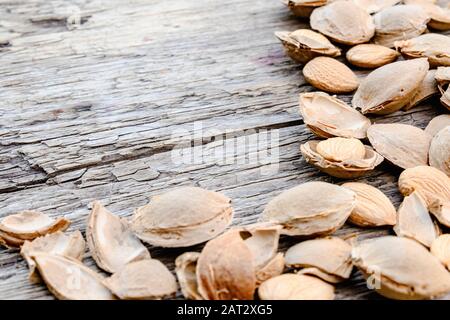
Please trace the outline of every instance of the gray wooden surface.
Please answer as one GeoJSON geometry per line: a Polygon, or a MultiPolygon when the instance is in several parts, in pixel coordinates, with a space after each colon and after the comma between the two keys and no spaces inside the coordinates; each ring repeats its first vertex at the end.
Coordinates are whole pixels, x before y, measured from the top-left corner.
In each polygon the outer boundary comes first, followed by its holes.
{"type": "MultiPolygon", "coordinates": [[[[277,30],[292,30],[308,26],[307,22],[294,19],[278,0],[185,0],[181,1],[131,0],[51,0],[0,0],[0,217],[25,209],[41,210],[52,216],[65,215],[74,222],[70,229],[84,230],[90,202],[97,198],[117,215],[130,216],[134,208],[147,203],[150,197],[172,187],[183,185],[195,185],[222,192],[231,197],[236,211],[235,225],[253,223],[268,201],[283,190],[309,180],[342,182],[322,174],[303,161],[298,145],[314,137],[305,127],[297,111],[297,97],[300,92],[313,90],[301,77],[301,67],[285,57],[281,46],[272,34],[277,30]],[[199,161],[186,161],[191,151],[204,154],[199,161]],[[224,144],[229,154],[225,159],[220,156],[224,144]],[[180,147],[185,147],[183,162],[178,156],[180,147]]],[[[26,265],[17,252],[1,248],[0,253],[0,299],[52,299],[45,286],[29,284],[26,265]]],[[[402,122],[424,127],[433,116],[445,112],[436,100],[414,109],[380,118],[373,118],[373,122],[402,122]]],[[[385,163],[361,180],[380,188],[398,205],[401,199],[396,187],[399,170],[385,163]]],[[[337,299],[379,299],[378,295],[368,290],[360,274],[356,270],[350,280],[336,287],[337,299]]],[[[201,250],[200,245],[190,249],[165,249],[149,247],[153,257],[160,259],[172,269],[175,256],[187,250],[201,250]]],[[[388,233],[388,229],[368,230],[345,226],[336,235],[388,233]]],[[[281,244],[282,251],[299,240],[283,238],[281,244]]],[[[85,264],[96,268],[87,252],[85,264]]],[[[358,76],[362,77],[368,72],[357,70],[358,76]]]]}

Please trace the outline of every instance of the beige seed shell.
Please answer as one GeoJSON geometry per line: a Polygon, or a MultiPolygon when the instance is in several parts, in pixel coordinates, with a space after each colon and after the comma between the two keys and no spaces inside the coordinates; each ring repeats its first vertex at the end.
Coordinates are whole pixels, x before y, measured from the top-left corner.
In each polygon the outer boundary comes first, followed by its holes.
{"type": "Polygon", "coordinates": [[[352,254],[353,262],[363,273],[368,279],[368,283],[379,280],[382,287],[375,289],[384,296],[393,299],[427,299],[440,296],[450,291],[450,275],[438,260],[426,248],[415,241],[404,237],[386,236],[364,241],[353,247],[352,254]]]}
{"type": "Polygon", "coordinates": [[[334,1],[313,11],[310,18],[310,22],[312,29],[316,30],[327,36],[333,40],[340,43],[351,45],[367,42],[373,37],[375,31],[375,27],[371,16],[363,9],[351,1],[334,1]]]}
{"type": "Polygon", "coordinates": [[[439,199],[435,199],[430,205],[429,207],[430,213],[432,213],[437,219],[441,224],[447,227],[450,227],[450,201],[446,200],[439,199]]]}
{"type": "Polygon", "coordinates": [[[419,5],[430,17],[430,21],[428,22],[428,26],[433,29],[438,30],[445,31],[450,29],[450,7],[445,8],[437,5],[434,2],[425,0],[404,0],[405,4],[419,5]]]}
{"type": "Polygon", "coordinates": [[[363,227],[374,227],[388,225],[396,225],[397,215],[395,208],[392,203],[386,195],[378,189],[365,183],[351,182],[342,185],[342,186],[356,192],[356,205],[348,219],[353,224],[363,227]]]}
{"type": "Polygon", "coordinates": [[[354,91],[358,86],[359,82],[358,79],[351,69],[350,69],[344,64],[335,59],[327,57],[317,57],[307,63],[303,69],[303,73],[305,80],[313,86],[324,91],[334,93],[346,93],[354,91]]]}
{"type": "Polygon", "coordinates": [[[301,63],[305,63],[314,58],[321,55],[326,56],[335,57],[340,55],[340,49],[334,46],[326,37],[321,34],[308,29],[300,29],[293,32],[281,31],[274,33],[283,44],[286,54],[294,60],[301,63]]]}
{"type": "Polygon", "coordinates": [[[428,151],[430,146],[431,138],[428,134],[421,129],[410,125],[402,124],[375,124],[368,128],[368,139],[377,152],[381,154],[385,158],[394,164],[405,169],[428,164],[428,151]]]}
{"type": "Polygon", "coordinates": [[[450,67],[438,67],[435,76],[435,78],[443,94],[444,88],[444,86],[449,84],[450,82],[450,67]]]}
{"type": "Polygon", "coordinates": [[[450,110],[450,87],[448,87],[446,91],[442,94],[442,96],[440,100],[441,104],[449,110],[450,110]]]}
{"type": "Polygon", "coordinates": [[[299,99],[300,112],[304,122],[313,133],[323,138],[329,138],[335,136],[362,139],[366,137],[367,128],[371,125],[370,120],[341,100],[324,92],[309,92],[300,94],[299,99]]]}
{"type": "Polygon", "coordinates": [[[198,290],[203,298],[209,300],[229,300],[233,299],[242,300],[252,300],[253,298],[256,286],[256,281],[254,259],[252,252],[245,242],[241,237],[239,230],[231,230],[208,242],[203,249],[197,262],[197,268],[196,272],[197,276],[198,290]]]}
{"type": "Polygon", "coordinates": [[[340,283],[346,280],[346,279],[333,275],[314,267],[307,267],[309,268],[304,268],[299,270],[296,274],[313,276],[321,279],[329,283],[335,284],[340,283]]]}
{"type": "Polygon", "coordinates": [[[268,203],[263,212],[261,218],[262,221],[268,221],[281,224],[283,227],[282,234],[304,236],[308,236],[332,233],[343,225],[356,204],[356,196],[354,192],[333,184],[317,181],[307,182],[283,192],[274,198],[268,203]]]}
{"type": "Polygon", "coordinates": [[[43,280],[46,284],[49,290],[57,299],[64,300],[110,300],[115,299],[110,291],[103,283],[103,277],[97,273],[82,264],[82,263],[75,259],[47,253],[40,252],[31,254],[31,257],[35,262],[40,275],[43,280]]]}
{"type": "Polygon", "coordinates": [[[39,277],[37,274],[35,261],[30,257],[37,252],[41,252],[60,255],[65,257],[69,257],[81,261],[85,252],[85,241],[80,231],[76,231],[69,234],[65,234],[60,231],[54,233],[48,234],[42,237],[39,237],[31,241],[25,241],[20,252],[22,256],[26,261],[30,270],[29,274],[29,278],[31,282],[35,283],[40,281],[39,277]]]}
{"type": "Polygon", "coordinates": [[[363,114],[371,113],[383,115],[392,113],[400,109],[404,106],[413,98],[423,81],[428,72],[429,66],[427,59],[422,58],[405,61],[400,61],[385,65],[371,72],[361,83],[352,100],[353,107],[361,109],[363,114]]]}
{"type": "Polygon", "coordinates": [[[280,233],[282,227],[279,225],[275,225],[263,223],[258,223],[242,227],[241,234],[245,239],[245,243],[251,251],[254,257],[254,264],[257,269],[264,267],[277,253],[280,233]]]}
{"type": "Polygon", "coordinates": [[[255,274],[257,281],[257,286],[262,282],[274,276],[281,274],[284,268],[284,256],[281,254],[277,254],[279,239],[282,227],[279,225],[275,225],[264,223],[258,223],[251,225],[242,227],[241,236],[245,238],[244,242],[250,250],[254,258],[255,274]]]}
{"type": "Polygon", "coordinates": [[[354,3],[363,8],[367,12],[371,14],[374,13],[378,12],[383,9],[389,7],[393,6],[402,1],[400,0],[353,0],[354,3]]]}
{"type": "Polygon", "coordinates": [[[174,296],[177,290],[177,286],[175,278],[165,265],[158,260],[152,259],[146,259],[132,262],[124,266],[121,270],[104,280],[105,285],[120,299],[135,300],[154,300],[174,296]]]}
{"type": "Polygon", "coordinates": [[[446,268],[450,271],[450,234],[445,234],[441,235],[436,239],[433,242],[430,250],[433,255],[439,259],[446,268]]]}
{"type": "Polygon", "coordinates": [[[67,229],[71,222],[64,218],[60,218],[54,219],[41,212],[28,210],[7,216],[0,221],[0,244],[9,247],[18,248],[27,240],[32,240],[38,237],[53,233],[59,231],[63,231],[67,229]]]}
{"type": "Polygon", "coordinates": [[[450,81],[450,67],[438,67],[436,73],[435,78],[438,84],[438,88],[442,95],[440,100],[441,104],[449,110],[450,110],[450,85],[449,87],[450,81]]]}
{"type": "Polygon", "coordinates": [[[405,58],[410,59],[424,57],[428,58],[429,63],[431,67],[444,66],[450,66],[450,37],[445,35],[432,33],[428,33],[408,40],[395,42],[395,47],[400,50],[400,51],[405,58]]]}
{"type": "Polygon", "coordinates": [[[444,203],[450,201],[450,178],[443,172],[433,167],[427,166],[418,166],[404,170],[400,175],[398,182],[400,192],[405,196],[409,195],[416,190],[429,206],[439,199],[444,203]]]}
{"type": "Polygon", "coordinates": [[[429,151],[429,161],[430,165],[442,171],[450,177],[450,125],[449,125],[438,132],[432,139],[429,151]]]}
{"type": "MultiPolygon", "coordinates": [[[[284,267],[284,255],[281,253],[277,253],[280,232],[281,226],[265,223],[256,223],[256,224],[245,226],[235,230],[239,231],[240,236],[251,253],[255,270],[256,286],[268,279],[282,274],[284,267]]],[[[196,268],[199,254],[194,252],[189,252],[179,256],[176,260],[176,271],[183,294],[186,298],[199,300],[203,298],[198,291],[196,268]]]]}
{"type": "Polygon", "coordinates": [[[303,268],[315,267],[328,274],[339,277],[344,279],[348,279],[351,273],[353,266],[351,260],[351,247],[348,243],[341,239],[336,237],[329,237],[304,241],[289,248],[286,253],[285,258],[285,262],[288,267],[303,268]]]}
{"type": "Polygon", "coordinates": [[[429,135],[433,137],[441,130],[447,126],[450,126],[450,114],[445,114],[434,117],[433,120],[432,118],[425,129],[425,132],[429,134],[429,135]]]}
{"type": "Polygon", "coordinates": [[[436,70],[429,70],[426,75],[413,97],[403,108],[404,111],[410,110],[412,108],[418,105],[422,102],[438,94],[439,93],[437,85],[435,78],[436,70]]]}
{"type": "Polygon", "coordinates": [[[428,24],[429,27],[434,29],[437,30],[446,31],[450,29],[450,8],[442,8],[437,6],[433,6],[429,11],[430,15],[431,15],[431,19],[428,24]]]}
{"type": "Polygon", "coordinates": [[[350,179],[362,176],[373,169],[383,161],[383,157],[376,152],[369,146],[364,146],[365,150],[365,154],[363,158],[359,159],[351,159],[343,161],[331,161],[324,158],[321,154],[317,152],[317,147],[320,141],[315,140],[311,140],[300,146],[301,152],[306,161],[320,170],[334,177],[345,179],[350,179]]]}
{"type": "Polygon", "coordinates": [[[321,6],[325,5],[327,2],[327,0],[282,0],[285,5],[290,9],[293,14],[294,15],[300,17],[305,18],[309,17],[314,9],[321,6]]]}
{"type": "Polygon", "coordinates": [[[136,209],[131,222],[131,228],[140,239],[152,245],[164,247],[185,247],[204,242],[215,237],[226,229],[231,222],[233,214],[233,210],[230,204],[231,200],[222,194],[195,187],[180,187],[169,191],[159,196],[153,198],[151,202],[145,206],[136,209]]]}
{"type": "Polygon", "coordinates": [[[203,300],[200,294],[198,291],[198,287],[196,273],[196,269],[197,263],[200,253],[194,252],[185,252],[176,258],[175,263],[175,269],[183,296],[187,299],[196,300],[203,300]]]}
{"type": "Polygon", "coordinates": [[[425,201],[421,198],[417,192],[414,192],[405,198],[398,210],[398,218],[397,223],[394,227],[394,230],[397,235],[407,237],[415,240],[427,247],[430,247],[432,243],[438,236],[435,226],[429,214],[425,201]]]}
{"type": "Polygon", "coordinates": [[[258,286],[263,282],[269,279],[279,275],[283,273],[285,264],[284,255],[281,253],[277,253],[266,265],[258,269],[256,273],[257,286],[258,286]]]}
{"type": "Polygon", "coordinates": [[[88,219],[88,225],[86,231],[86,235],[89,248],[93,258],[99,267],[104,270],[111,273],[117,272],[130,262],[146,259],[150,259],[150,255],[147,249],[131,231],[126,221],[108,211],[100,202],[95,201],[91,212],[88,219]]]}
{"type": "Polygon", "coordinates": [[[331,285],[317,278],[305,275],[291,274],[284,274],[270,279],[262,283],[258,291],[259,298],[262,300],[334,300],[334,287],[331,285]]]}
{"type": "Polygon", "coordinates": [[[433,29],[438,30],[445,31],[450,30],[450,8],[444,8],[435,5],[431,6],[427,10],[431,17],[430,22],[429,20],[428,26],[433,29]]]}
{"type": "Polygon", "coordinates": [[[364,146],[359,139],[351,138],[346,138],[337,137],[324,140],[318,143],[316,149],[318,153],[326,159],[330,161],[337,161],[337,162],[349,160],[359,160],[364,158],[366,151],[364,146]]]}
{"type": "Polygon", "coordinates": [[[352,64],[359,67],[366,68],[377,68],[392,62],[396,60],[399,55],[397,51],[391,49],[384,46],[373,44],[361,44],[351,48],[346,54],[347,60],[352,64]]]}
{"type": "Polygon", "coordinates": [[[396,6],[388,7],[375,14],[373,18],[374,20],[376,30],[374,39],[374,43],[388,47],[394,47],[394,42],[402,40],[407,40],[418,36],[427,30],[427,24],[430,19],[429,15],[419,6],[413,5],[398,5],[396,6]]]}

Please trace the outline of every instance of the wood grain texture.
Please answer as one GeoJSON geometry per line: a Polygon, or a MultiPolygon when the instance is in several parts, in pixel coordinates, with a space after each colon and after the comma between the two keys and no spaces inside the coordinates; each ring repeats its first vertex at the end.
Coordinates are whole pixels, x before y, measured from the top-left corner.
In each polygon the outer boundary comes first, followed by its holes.
{"type": "MultiPolygon", "coordinates": [[[[301,67],[288,59],[272,32],[308,27],[307,22],[294,19],[279,1],[207,0],[165,1],[135,0],[131,1],[73,0],[34,1],[0,0],[0,196],[0,217],[25,209],[41,210],[53,216],[64,215],[74,221],[70,229],[79,229],[84,233],[90,202],[96,198],[115,213],[125,217],[131,215],[134,208],[147,203],[150,197],[178,185],[195,185],[222,192],[232,198],[236,214],[234,226],[255,222],[268,201],[283,190],[310,180],[342,182],[322,174],[304,162],[299,151],[300,144],[314,137],[306,128],[297,111],[298,92],[314,90],[301,77],[301,67]],[[187,161],[187,156],[203,154],[196,163],[187,161]],[[225,159],[220,155],[225,145],[229,155],[225,159]]],[[[26,265],[17,252],[1,248],[0,253],[0,299],[52,299],[45,286],[29,284],[26,265]]],[[[384,117],[373,118],[373,122],[402,122],[424,127],[432,117],[445,111],[436,99],[416,108],[384,117]]],[[[398,205],[401,199],[396,186],[399,169],[385,163],[360,180],[378,187],[398,205]]],[[[378,295],[368,290],[359,272],[355,272],[351,279],[337,286],[337,299],[379,299],[378,295]]],[[[175,257],[188,249],[166,249],[149,247],[153,257],[160,259],[172,270],[175,257]]],[[[370,236],[391,232],[387,229],[367,230],[346,226],[335,234],[346,237],[356,234],[370,236]]],[[[280,244],[284,251],[299,239],[283,238],[280,244]]],[[[92,268],[96,268],[88,253],[84,262],[92,268]]],[[[360,78],[368,71],[354,70],[360,78]]],[[[202,250],[200,245],[187,250],[202,250]]],[[[350,96],[340,96],[349,102],[350,96]]]]}

